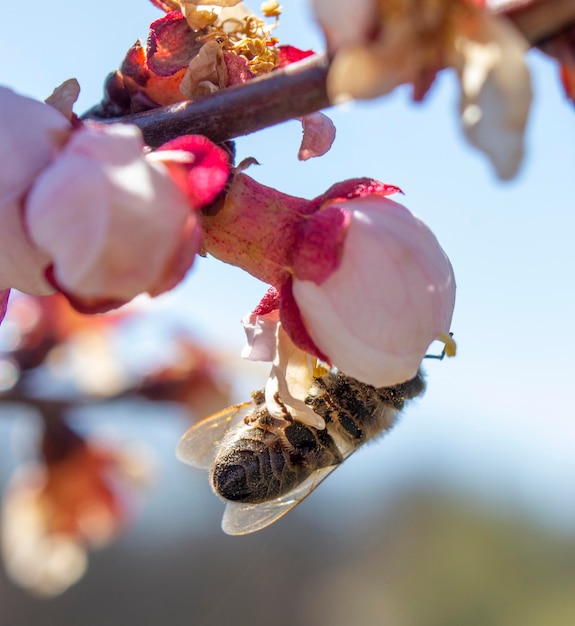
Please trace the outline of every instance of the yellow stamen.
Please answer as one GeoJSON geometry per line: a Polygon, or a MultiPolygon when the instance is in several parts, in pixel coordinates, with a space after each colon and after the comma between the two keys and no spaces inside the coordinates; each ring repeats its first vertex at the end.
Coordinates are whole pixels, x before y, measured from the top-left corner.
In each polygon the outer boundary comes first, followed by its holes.
{"type": "Polygon", "coordinates": [[[314,378],[320,378],[328,374],[330,370],[318,360],[316,360],[316,363],[313,368],[313,374],[314,378]]]}
{"type": "Polygon", "coordinates": [[[268,0],[263,2],[261,6],[261,11],[265,17],[278,17],[281,13],[283,9],[279,4],[278,0],[268,0]]]}
{"type": "Polygon", "coordinates": [[[438,336],[437,340],[442,342],[445,346],[444,350],[444,354],[449,357],[452,357],[456,355],[456,347],[457,349],[456,343],[452,338],[451,334],[441,331],[438,336]]]}

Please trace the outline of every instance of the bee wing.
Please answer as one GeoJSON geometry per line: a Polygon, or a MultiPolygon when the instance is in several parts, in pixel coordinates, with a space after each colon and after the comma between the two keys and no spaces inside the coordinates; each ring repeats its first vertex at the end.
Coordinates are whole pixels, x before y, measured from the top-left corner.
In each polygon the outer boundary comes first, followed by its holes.
{"type": "Polygon", "coordinates": [[[249,504],[233,502],[228,502],[222,520],[222,530],[229,535],[242,535],[258,531],[270,525],[282,517],[302,501],[335,469],[341,464],[337,464],[317,470],[306,479],[298,486],[283,496],[268,502],[256,504],[249,504]]]}
{"type": "Polygon", "coordinates": [[[255,405],[253,402],[246,402],[229,407],[202,420],[190,428],[182,437],[176,449],[176,457],[185,463],[201,469],[210,470],[214,458],[216,447],[230,427],[238,422],[251,412],[255,405]]]}

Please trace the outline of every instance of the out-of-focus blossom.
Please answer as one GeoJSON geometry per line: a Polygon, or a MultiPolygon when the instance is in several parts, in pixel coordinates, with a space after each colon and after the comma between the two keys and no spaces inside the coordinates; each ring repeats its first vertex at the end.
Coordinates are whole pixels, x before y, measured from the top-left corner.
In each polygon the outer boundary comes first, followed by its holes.
{"type": "Polygon", "coordinates": [[[377,4],[372,0],[356,0],[352,2],[346,2],[334,0],[313,0],[313,6],[317,17],[324,32],[329,50],[334,51],[347,46],[364,44],[377,27],[377,4]]]}
{"type": "Polygon", "coordinates": [[[293,342],[301,349],[333,365],[349,376],[378,387],[396,385],[414,376],[430,344],[439,337],[451,344],[448,334],[455,300],[455,282],[450,262],[430,229],[404,207],[386,197],[399,191],[396,187],[368,179],[355,179],[337,184],[321,196],[311,201],[286,195],[259,184],[244,174],[237,174],[232,184],[223,207],[217,214],[202,217],[205,248],[216,257],[240,267],[273,286],[259,306],[244,322],[248,335],[248,345],[243,354],[250,359],[275,359],[275,327],[279,320],[293,342]]]}
{"type": "Polygon", "coordinates": [[[85,401],[102,402],[129,394],[136,394],[149,400],[178,403],[196,416],[211,413],[228,402],[230,389],[224,360],[182,332],[171,332],[160,340],[160,347],[151,354],[140,354],[135,347],[127,357],[121,347],[125,330],[142,318],[150,299],[139,298],[121,309],[102,315],[85,315],[77,312],[62,294],[40,297],[16,293],[1,332],[3,358],[0,363],[1,401],[22,402],[42,406],[42,395],[48,390],[48,397],[56,395],[69,401],[71,406],[85,401]],[[33,373],[35,385],[28,384],[29,371],[42,366],[33,373]],[[32,396],[27,390],[33,388],[32,396]]]}
{"type": "Polygon", "coordinates": [[[51,533],[48,528],[42,492],[47,480],[46,473],[40,465],[20,467],[5,489],[2,508],[2,551],[5,570],[9,577],[17,584],[39,595],[48,596],[58,595],[80,579],[84,575],[87,565],[87,557],[85,548],[76,538],[62,533],[51,533]]]}
{"type": "MultiPolygon", "coordinates": [[[[19,373],[35,368],[43,363],[52,349],[62,340],[74,331],[73,321],[68,328],[67,323],[71,321],[67,310],[73,310],[61,294],[55,294],[51,296],[35,297],[19,293],[15,293],[11,299],[10,310],[4,322],[2,329],[5,339],[4,349],[17,365],[19,373]]],[[[106,316],[82,316],[95,321],[97,325],[106,316]]]]}
{"type": "Polygon", "coordinates": [[[72,129],[68,120],[52,107],[40,102],[17,94],[5,87],[0,87],[0,276],[0,289],[12,287],[32,294],[43,295],[53,292],[53,287],[45,280],[44,271],[49,263],[49,257],[30,241],[26,227],[21,218],[23,200],[34,180],[51,162],[60,147],[67,139],[72,129]]]}
{"type": "Polygon", "coordinates": [[[201,242],[195,213],[191,211],[184,193],[174,184],[166,168],[160,163],[145,159],[140,132],[136,127],[125,125],[101,126],[92,125],[79,129],[72,136],[55,161],[38,176],[26,200],[25,219],[31,240],[50,260],[53,267],[53,278],[58,288],[89,307],[96,301],[102,300],[123,303],[144,292],[155,295],[176,284],[191,264],[201,242]]]}
{"type": "Polygon", "coordinates": [[[557,35],[544,41],[540,46],[544,52],[554,57],[559,61],[560,67],[560,77],[566,96],[575,104],[575,26],[571,26],[557,35]]]}
{"type": "Polygon", "coordinates": [[[522,36],[509,24],[474,0],[441,0],[437,3],[426,0],[362,0],[352,3],[345,0],[313,0],[318,20],[325,30],[330,51],[334,56],[328,78],[328,91],[334,102],[350,98],[371,98],[388,93],[401,83],[413,84],[414,100],[422,100],[432,84],[437,72],[446,67],[454,67],[460,77],[462,122],[468,140],[489,157],[499,177],[505,179],[513,177],[520,166],[523,154],[523,137],[531,101],[531,88],[529,74],[524,58],[528,46],[522,36]]]}
{"type": "Polygon", "coordinates": [[[19,469],[6,488],[2,509],[2,553],[6,570],[15,582],[40,595],[55,595],[64,591],[83,575],[87,564],[86,549],[104,547],[127,523],[126,506],[114,482],[118,479],[139,479],[144,458],[134,451],[118,451],[87,443],[60,421],[57,430],[53,424],[42,439],[44,462],[27,465],[19,469]]]}
{"type": "Polygon", "coordinates": [[[470,143],[488,156],[499,177],[505,180],[515,176],[523,159],[524,147],[523,138],[532,99],[529,72],[524,57],[528,44],[511,25],[487,12],[478,12],[472,32],[462,34],[456,38],[452,64],[458,73],[461,86],[460,110],[463,129],[470,143]]]}
{"type": "Polygon", "coordinates": [[[154,401],[176,402],[196,417],[208,415],[230,403],[230,387],[222,372],[222,363],[217,360],[212,353],[199,345],[186,336],[176,336],[173,343],[175,348],[173,356],[167,364],[156,365],[145,372],[137,389],[141,396],[154,401]]]}

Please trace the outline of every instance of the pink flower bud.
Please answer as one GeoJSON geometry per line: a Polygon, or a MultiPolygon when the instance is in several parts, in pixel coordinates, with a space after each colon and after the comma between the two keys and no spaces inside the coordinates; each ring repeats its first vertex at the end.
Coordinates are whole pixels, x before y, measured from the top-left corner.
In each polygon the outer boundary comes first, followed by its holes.
{"type": "Polygon", "coordinates": [[[241,267],[258,278],[273,285],[257,308],[243,320],[248,340],[243,356],[252,360],[273,360],[275,352],[275,328],[279,320],[293,343],[300,349],[333,365],[349,376],[378,387],[395,385],[414,377],[430,344],[439,337],[445,338],[450,326],[455,296],[455,282],[450,262],[429,228],[404,207],[386,198],[400,191],[397,187],[366,178],[343,181],[312,201],[289,196],[258,183],[244,174],[235,177],[223,207],[215,215],[202,215],[204,234],[203,244],[207,251],[221,260],[241,267]]]}
{"type": "Polygon", "coordinates": [[[403,206],[386,198],[401,189],[366,178],[343,181],[313,200],[287,196],[240,173],[235,178],[223,207],[214,215],[203,215],[204,247],[217,258],[240,267],[273,286],[253,313],[242,320],[249,340],[242,356],[254,360],[273,360],[275,352],[275,327],[279,320],[292,341],[300,349],[330,363],[349,376],[376,387],[396,385],[414,377],[430,344],[449,332],[455,299],[455,281],[450,262],[430,229],[403,206]]]}
{"type": "Polygon", "coordinates": [[[319,350],[343,373],[377,387],[394,385],[414,377],[431,342],[449,329],[455,300],[455,280],[450,262],[430,229],[403,206],[379,195],[367,195],[347,200],[332,202],[328,208],[337,207],[350,215],[339,266],[321,281],[293,279],[293,295],[309,335],[319,350]]]}
{"type": "Polygon", "coordinates": [[[191,265],[200,245],[200,233],[195,212],[191,210],[186,195],[173,181],[165,165],[158,160],[145,159],[140,131],[136,127],[117,124],[112,126],[88,125],[75,132],[56,160],[39,175],[27,199],[25,217],[31,239],[52,261],[54,282],[61,290],[88,307],[102,300],[123,303],[144,292],[155,295],[175,285],[191,265]]]}
{"type": "Polygon", "coordinates": [[[59,147],[66,139],[71,130],[70,122],[54,108],[43,103],[17,94],[5,87],[0,88],[0,288],[13,287],[32,294],[41,295],[52,293],[53,289],[44,278],[44,270],[49,263],[48,256],[30,242],[21,218],[22,210],[22,201],[37,175],[51,162],[59,147]]]}

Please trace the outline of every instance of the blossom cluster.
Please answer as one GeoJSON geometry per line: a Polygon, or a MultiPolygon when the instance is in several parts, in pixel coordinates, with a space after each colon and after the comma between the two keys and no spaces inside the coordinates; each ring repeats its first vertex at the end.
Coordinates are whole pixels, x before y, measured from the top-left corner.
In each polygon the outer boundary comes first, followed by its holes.
{"type": "MultiPolygon", "coordinates": [[[[449,260],[428,228],[401,205],[388,199],[398,188],[369,179],[343,181],[312,201],[291,197],[261,185],[237,168],[233,168],[227,151],[198,136],[180,136],[151,153],[146,151],[137,128],[121,124],[107,125],[80,121],[71,111],[77,88],[70,82],[56,91],[47,105],[2,89],[1,125],[7,129],[1,160],[11,163],[3,181],[0,212],[5,260],[0,268],[0,287],[38,295],[60,292],[81,312],[101,312],[120,306],[141,293],[156,295],[178,285],[201,249],[226,262],[233,263],[271,285],[271,290],[247,323],[252,335],[249,357],[274,360],[274,343],[262,346],[257,329],[276,317],[297,347],[349,375],[378,386],[398,384],[414,375],[431,341],[448,336],[454,302],[455,281],[449,260]]],[[[199,11],[197,3],[161,2],[167,15],[152,24],[146,48],[137,43],[129,52],[120,70],[108,82],[109,106],[117,115],[120,104],[149,108],[253,79],[257,72],[270,71],[308,55],[292,47],[279,47],[266,28],[234,0],[229,0],[222,11],[199,11]]],[[[304,119],[304,128],[314,127],[311,133],[327,149],[334,136],[325,126],[304,119]]],[[[304,139],[302,153],[317,155],[316,142],[304,139]]]]}
{"type": "MultiPolygon", "coordinates": [[[[5,315],[11,288],[47,301],[55,294],[82,314],[102,313],[121,307],[143,293],[154,297],[179,285],[200,253],[234,265],[268,285],[260,302],[241,320],[247,336],[243,357],[272,363],[264,394],[270,419],[290,418],[320,432],[327,424],[305,401],[318,371],[333,371],[375,388],[394,387],[415,378],[433,340],[443,341],[447,355],[456,353],[450,331],[455,302],[455,276],[450,260],[428,225],[400,202],[402,192],[397,186],[367,177],[339,181],[313,199],[296,197],[267,186],[249,176],[252,154],[236,165],[233,147],[196,134],[182,134],[154,150],[145,145],[139,128],[116,119],[161,107],[201,99],[285,68],[314,53],[279,44],[272,25],[250,13],[238,0],[151,0],[165,14],[151,24],[147,42],[132,45],[120,67],[106,80],[106,95],[98,110],[100,121],[79,118],[72,112],[79,85],[68,80],[44,103],[0,86],[0,316],[5,315]]],[[[461,122],[469,140],[488,155],[500,179],[512,178],[520,167],[531,96],[530,79],[524,59],[526,41],[480,2],[469,0],[362,0],[355,2],[313,0],[315,15],[326,36],[329,65],[327,89],[332,102],[383,95],[401,84],[412,84],[414,100],[424,99],[438,71],[451,66],[459,77],[461,122]]],[[[31,576],[32,586],[65,586],[50,569],[52,560],[64,559],[77,574],[85,565],[85,548],[111,538],[125,522],[122,503],[103,475],[124,472],[120,457],[80,437],[59,414],[54,421],[45,420],[41,440],[41,463],[18,476],[9,488],[4,526],[9,558],[16,579],[31,576]],[[32,541],[26,549],[9,539],[23,513],[29,516],[32,541]],[[35,578],[29,567],[32,552],[46,556],[44,569],[35,578]],[[83,478],[77,491],[63,478],[76,470],[83,478]]],[[[304,131],[299,159],[323,155],[335,139],[335,127],[320,113],[301,118],[304,131]]],[[[190,368],[166,368],[141,395],[189,403],[190,368]]],[[[281,9],[275,1],[266,2],[264,16],[275,21],[281,9]]]]}

